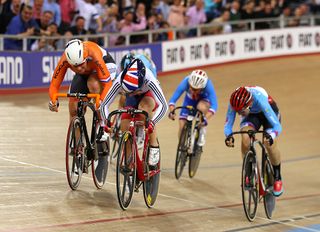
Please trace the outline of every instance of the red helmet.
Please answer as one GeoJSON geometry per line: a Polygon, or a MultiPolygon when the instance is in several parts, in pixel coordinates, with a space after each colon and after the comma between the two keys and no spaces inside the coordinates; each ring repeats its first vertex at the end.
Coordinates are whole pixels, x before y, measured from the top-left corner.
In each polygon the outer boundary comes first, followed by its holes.
{"type": "Polygon", "coordinates": [[[246,108],[251,104],[252,100],[252,95],[250,91],[249,91],[244,87],[238,87],[231,95],[230,100],[230,104],[233,109],[238,112],[246,108]]]}

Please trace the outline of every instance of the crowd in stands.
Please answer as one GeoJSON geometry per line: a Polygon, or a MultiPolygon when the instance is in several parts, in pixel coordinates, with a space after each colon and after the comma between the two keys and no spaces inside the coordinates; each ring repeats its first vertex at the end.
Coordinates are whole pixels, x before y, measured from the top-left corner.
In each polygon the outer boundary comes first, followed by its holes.
{"type": "MultiPolygon", "coordinates": [[[[302,16],[320,13],[320,0],[117,0],[0,0],[0,34],[17,35],[21,37],[34,35],[41,36],[41,38],[28,40],[28,50],[37,51],[60,50],[65,45],[64,41],[57,39],[50,39],[50,36],[63,35],[74,38],[78,35],[82,35],[106,33],[129,33],[139,31],[186,27],[195,27],[200,24],[215,22],[212,26],[204,28],[203,34],[219,34],[242,30],[250,24],[230,24],[231,21],[262,18],[285,17],[290,18],[285,26],[298,26],[307,23],[302,16]]],[[[108,47],[125,44],[125,36],[110,35],[108,45],[103,45],[103,38],[93,38],[98,44],[108,47]]],[[[22,40],[6,38],[4,44],[4,50],[22,50],[22,40]]],[[[163,41],[172,39],[172,33],[166,31],[154,34],[153,41],[163,41]]],[[[179,32],[177,37],[192,37],[197,35],[196,28],[179,32]]],[[[130,43],[140,43],[147,42],[147,37],[143,35],[130,36],[130,43]]],[[[272,22],[259,22],[255,24],[255,29],[273,28],[272,22]]]]}

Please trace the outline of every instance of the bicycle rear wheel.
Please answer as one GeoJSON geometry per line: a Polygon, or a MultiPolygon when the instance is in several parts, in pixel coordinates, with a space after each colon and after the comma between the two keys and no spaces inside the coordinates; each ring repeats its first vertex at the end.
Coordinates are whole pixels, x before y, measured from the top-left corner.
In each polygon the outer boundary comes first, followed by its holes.
{"type": "Polygon", "coordinates": [[[262,167],[262,172],[263,182],[265,186],[265,193],[263,197],[264,203],[265,213],[267,217],[267,218],[271,219],[272,218],[272,214],[275,208],[275,197],[272,192],[273,190],[274,177],[273,172],[273,168],[271,164],[270,160],[265,157],[266,154],[263,154],[264,160],[263,158],[262,167]]]}
{"type": "Polygon", "coordinates": [[[145,174],[147,171],[148,175],[143,183],[143,187],[144,199],[146,206],[150,208],[153,207],[157,198],[159,190],[160,176],[160,167],[161,157],[161,153],[160,151],[159,161],[157,165],[155,166],[150,166],[148,165],[149,155],[149,148],[148,146],[147,151],[148,151],[146,156],[145,165],[145,174]]]}
{"type": "Polygon", "coordinates": [[[72,190],[76,190],[80,183],[83,171],[84,163],[86,162],[85,158],[85,154],[87,147],[84,135],[81,126],[80,119],[77,117],[73,117],[69,125],[67,136],[66,147],[66,171],[68,183],[72,190]]]}
{"type": "Polygon", "coordinates": [[[256,159],[255,154],[251,151],[249,151],[245,156],[243,161],[242,172],[242,178],[241,182],[242,192],[242,198],[243,206],[245,213],[246,216],[249,221],[253,221],[255,218],[257,210],[259,196],[258,175],[255,170],[256,170],[256,159]]]}
{"type": "Polygon", "coordinates": [[[176,158],[175,163],[175,175],[176,179],[179,179],[181,177],[185,164],[187,160],[187,151],[188,147],[187,140],[187,132],[188,134],[187,127],[187,126],[186,123],[182,130],[180,135],[179,142],[177,150],[176,158]]]}
{"type": "Polygon", "coordinates": [[[121,139],[119,146],[117,158],[116,175],[116,184],[118,201],[120,206],[123,210],[127,209],[131,202],[135,186],[136,178],[136,160],[135,151],[133,145],[133,140],[132,136],[130,132],[125,132],[121,139]]]}
{"type": "Polygon", "coordinates": [[[101,142],[96,142],[97,155],[99,156],[93,158],[92,163],[92,173],[93,179],[95,186],[99,189],[101,189],[105,183],[109,165],[108,161],[110,145],[110,141],[108,139],[107,141],[101,142]]]}
{"type": "Polygon", "coordinates": [[[189,177],[192,178],[194,177],[196,173],[199,166],[200,161],[202,152],[202,147],[197,145],[199,136],[199,130],[197,129],[195,129],[194,134],[194,147],[193,152],[189,157],[189,177]]]}

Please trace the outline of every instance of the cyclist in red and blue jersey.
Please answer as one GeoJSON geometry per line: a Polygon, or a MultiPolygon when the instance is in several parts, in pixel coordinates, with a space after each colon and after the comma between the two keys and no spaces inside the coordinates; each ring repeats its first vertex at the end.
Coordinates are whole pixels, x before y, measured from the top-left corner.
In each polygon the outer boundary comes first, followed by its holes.
{"type": "MultiPolygon", "coordinates": [[[[263,87],[256,86],[250,87],[238,87],[231,95],[227,113],[224,131],[226,138],[226,146],[233,146],[234,138],[230,136],[237,112],[241,116],[240,129],[242,131],[254,130],[254,131],[258,130],[262,125],[267,135],[264,142],[270,157],[270,160],[273,166],[275,182],[274,181],[273,192],[274,196],[280,196],[283,192],[283,188],[280,170],[281,162],[281,157],[280,152],[277,147],[277,139],[282,130],[280,113],[276,103],[263,87]]],[[[250,140],[248,134],[242,134],[242,143],[241,148],[243,157],[249,149],[250,140]]]]}
{"type": "MultiPolygon", "coordinates": [[[[185,97],[183,102],[183,106],[192,106],[197,109],[201,111],[205,116],[200,130],[200,134],[198,142],[198,145],[202,147],[205,143],[206,127],[210,118],[216,113],[218,105],[215,90],[213,84],[209,79],[205,71],[201,70],[194,70],[191,74],[184,78],[177,88],[173,95],[169,101],[169,108],[170,112],[168,117],[173,120],[175,119],[175,114],[172,113],[173,110],[177,101],[184,92],[186,92],[185,97]]],[[[185,124],[188,114],[188,110],[183,108],[180,112],[179,123],[179,137],[181,132],[181,131],[185,124]]]]}
{"type": "MultiPolygon", "coordinates": [[[[108,109],[118,94],[122,92],[126,97],[125,107],[139,109],[147,111],[151,119],[149,122],[149,126],[148,130],[150,134],[150,146],[149,165],[154,166],[159,162],[160,154],[155,127],[155,124],[159,122],[165,115],[167,110],[167,103],[162,90],[158,81],[151,70],[147,68],[140,59],[133,59],[124,69],[113,82],[111,87],[103,101],[100,109],[102,117],[106,120],[109,114],[108,109]]],[[[128,130],[130,118],[130,115],[122,114],[121,129],[123,131],[128,130]]]]}

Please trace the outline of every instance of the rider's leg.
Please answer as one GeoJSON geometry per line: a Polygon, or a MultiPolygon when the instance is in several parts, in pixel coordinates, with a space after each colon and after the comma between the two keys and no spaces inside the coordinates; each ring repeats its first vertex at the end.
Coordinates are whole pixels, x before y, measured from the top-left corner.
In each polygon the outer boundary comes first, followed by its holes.
{"type": "MultiPolygon", "coordinates": [[[[153,113],[153,109],[154,109],[156,105],[155,101],[152,97],[148,96],[144,96],[141,100],[138,107],[140,109],[148,112],[149,117],[151,120],[153,113]]],[[[157,147],[159,146],[157,141],[156,128],[154,128],[154,132],[149,135],[150,141],[149,141],[151,146],[157,147]]]]}
{"type": "MultiPolygon", "coordinates": [[[[200,100],[197,105],[197,109],[201,111],[204,115],[207,115],[208,112],[210,107],[210,103],[208,101],[200,100]]],[[[206,127],[207,126],[204,126],[200,128],[199,138],[198,143],[198,145],[202,147],[202,145],[203,147],[205,143],[206,127]]]]}
{"type": "MultiPolygon", "coordinates": [[[[155,127],[153,131],[150,135],[149,133],[150,138],[149,142],[150,144],[149,156],[149,160],[148,161],[150,165],[155,165],[159,162],[160,154],[159,145],[157,139],[156,129],[155,127]]],[[[138,107],[139,109],[147,111],[150,118],[152,118],[154,108],[156,107],[156,103],[154,99],[150,96],[144,96],[141,100],[138,107]]]]}
{"type": "Polygon", "coordinates": [[[275,138],[272,146],[269,146],[269,145],[265,143],[266,148],[268,152],[271,163],[273,165],[275,182],[274,183],[273,190],[273,194],[276,196],[280,196],[283,192],[283,188],[281,174],[281,168],[280,170],[281,164],[281,155],[279,150],[277,146],[277,139],[275,138]]]}
{"type": "Polygon", "coordinates": [[[99,80],[96,74],[94,74],[96,73],[92,74],[88,77],[87,84],[88,88],[90,93],[95,93],[99,94],[101,91],[101,85],[99,80]]]}
{"type": "MultiPolygon", "coordinates": [[[[242,158],[244,158],[245,154],[249,151],[250,143],[250,139],[248,135],[247,134],[243,134],[241,135],[242,139],[241,144],[242,158]]],[[[245,126],[241,128],[241,131],[245,131],[254,130],[256,129],[251,126],[245,126]]]]}
{"type": "Polygon", "coordinates": [[[180,138],[181,133],[182,129],[184,126],[186,122],[186,120],[184,119],[180,119],[179,121],[179,125],[178,138],[180,138]]]}

